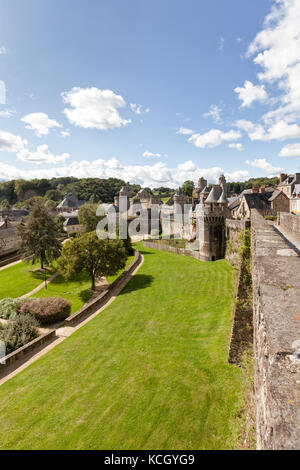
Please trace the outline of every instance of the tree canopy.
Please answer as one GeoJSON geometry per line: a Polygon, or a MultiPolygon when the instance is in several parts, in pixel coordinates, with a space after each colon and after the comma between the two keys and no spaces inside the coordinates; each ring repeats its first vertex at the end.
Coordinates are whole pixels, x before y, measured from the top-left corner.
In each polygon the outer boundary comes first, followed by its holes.
{"type": "Polygon", "coordinates": [[[91,287],[94,291],[97,277],[115,275],[120,270],[124,268],[126,263],[127,255],[123,242],[120,240],[99,239],[94,231],[85,234],[79,238],[68,240],[63,246],[61,256],[58,261],[60,272],[68,279],[73,277],[77,274],[84,270],[88,273],[91,279],[91,287]]]}
{"type": "Polygon", "coordinates": [[[58,257],[61,251],[61,243],[60,239],[61,235],[58,224],[46,206],[40,201],[36,201],[35,205],[32,206],[26,224],[20,224],[18,228],[19,235],[21,239],[20,250],[21,257],[40,261],[42,269],[46,261],[50,261],[58,257]]]}

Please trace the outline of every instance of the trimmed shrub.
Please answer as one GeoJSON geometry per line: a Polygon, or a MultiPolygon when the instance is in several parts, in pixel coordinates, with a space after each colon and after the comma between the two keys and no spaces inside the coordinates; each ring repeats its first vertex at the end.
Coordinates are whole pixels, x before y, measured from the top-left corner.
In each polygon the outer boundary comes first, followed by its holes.
{"type": "Polygon", "coordinates": [[[27,315],[17,315],[14,320],[4,325],[0,325],[0,340],[4,342],[6,350],[6,355],[7,355],[23,346],[38,337],[38,329],[37,331],[38,324],[34,317],[27,315]]]}
{"type": "Polygon", "coordinates": [[[70,315],[71,309],[71,303],[66,300],[66,299],[58,297],[50,297],[46,298],[40,298],[36,299],[34,298],[26,300],[22,305],[20,309],[20,314],[25,315],[32,315],[38,320],[41,325],[55,323],[63,320],[70,315]]]}
{"type": "Polygon", "coordinates": [[[25,299],[17,298],[6,298],[1,300],[0,301],[0,318],[5,319],[14,319],[18,314],[21,306],[25,299]]]}

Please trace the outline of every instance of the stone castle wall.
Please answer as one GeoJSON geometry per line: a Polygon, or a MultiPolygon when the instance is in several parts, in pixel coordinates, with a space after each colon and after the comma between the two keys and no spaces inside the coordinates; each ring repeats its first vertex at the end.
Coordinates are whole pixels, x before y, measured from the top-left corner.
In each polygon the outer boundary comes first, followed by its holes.
{"type": "Polygon", "coordinates": [[[9,254],[14,252],[19,249],[19,247],[20,239],[19,239],[16,227],[8,227],[10,228],[5,228],[0,230],[0,256],[8,255],[9,254]]]}
{"type": "Polygon", "coordinates": [[[280,212],[278,220],[279,224],[288,232],[297,236],[298,236],[300,240],[300,216],[299,216],[285,212],[280,212]]]}
{"type": "Polygon", "coordinates": [[[257,408],[257,449],[299,449],[300,437],[300,317],[299,309],[300,301],[300,259],[297,254],[287,243],[284,239],[256,210],[252,210],[251,216],[252,230],[252,262],[253,296],[254,345],[255,365],[255,389],[257,408]]]}

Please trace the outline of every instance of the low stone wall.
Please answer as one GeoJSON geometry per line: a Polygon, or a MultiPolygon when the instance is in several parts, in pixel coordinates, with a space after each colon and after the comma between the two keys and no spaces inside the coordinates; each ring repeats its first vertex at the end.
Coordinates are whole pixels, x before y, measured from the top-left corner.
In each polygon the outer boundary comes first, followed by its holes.
{"type": "Polygon", "coordinates": [[[278,219],[279,225],[283,227],[287,232],[289,232],[300,239],[300,216],[299,216],[285,212],[280,212],[279,215],[278,219]]]}
{"type": "Polygon", "coordinates": [[[254,347],[255,361],[255,388],[257,408],[257,448],[262,449],[300,449],[300,306],[300,259],[295,251],[291,249],[282,236],[275,231],[256,210],[252,210],[251,216],[252,228],[252,268],[253,290],[254,347]]]}
{"type": "Polygon", "coordinates": [[[131,264],[123,272],[113,283],[108,286],[106,290],[99,295],[99,296],[88,302],[79,310],[65,320],[65,326],[74,326],[85,318],[94,313],[102,307],[106,302],[111,293],[111,290],[123,283],[125,279],[128,280],[139,263],[141,259],[141,254],[137,251],[135,251],[135,257],[131,264]]]}
{"type": "Polygon", "coordinates": [[[173,247],[165,244],[154,242],[144,241],[143,240],[142,245],[147,248],[159,250],[173,253],[192,257],[201,261],[207,261],[207,260],[201,257],[199,252],[197,251],[188,250],[183,248],[179,248],[173,247]]]}
{"type": "Polygon", "coordinates": [[[54,330],[42,335],[13,352],[1,359],[0,366],[0,372],[18,360],[39,347],[44,344],[48,342],[56,337],[56,331],[54,330]]]}

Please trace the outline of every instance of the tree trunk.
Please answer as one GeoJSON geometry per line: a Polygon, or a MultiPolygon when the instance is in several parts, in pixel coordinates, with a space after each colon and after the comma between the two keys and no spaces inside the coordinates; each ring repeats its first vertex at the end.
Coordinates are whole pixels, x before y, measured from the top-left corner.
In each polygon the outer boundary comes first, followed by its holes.
{"type": "Polygon", "coordinates": [[[92,284],[91,288],[94,292],[95,290],[95,277],[92,273],[91,277],[92,279],[92,284]]]}

